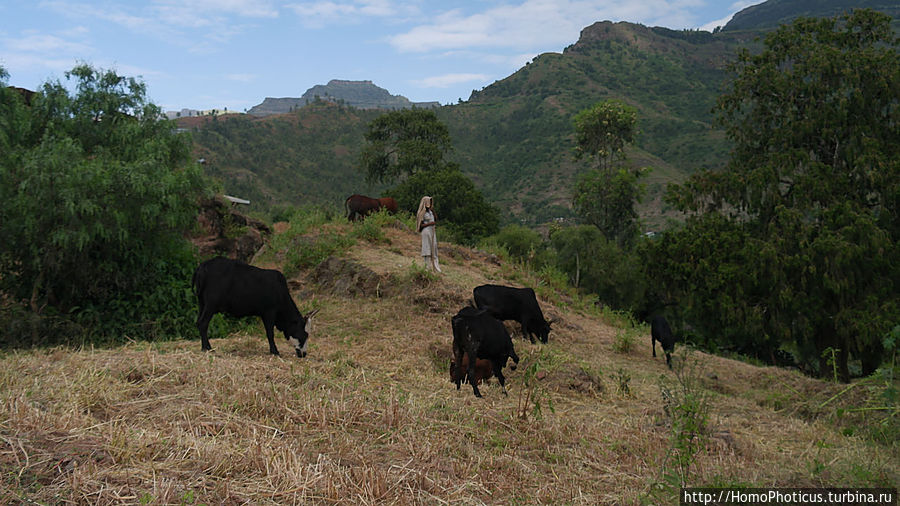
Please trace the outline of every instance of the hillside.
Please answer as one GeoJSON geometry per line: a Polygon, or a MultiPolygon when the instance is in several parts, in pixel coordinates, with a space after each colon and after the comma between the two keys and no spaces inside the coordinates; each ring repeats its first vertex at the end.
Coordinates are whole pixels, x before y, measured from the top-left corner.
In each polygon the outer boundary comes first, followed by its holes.
{"type": "Polygon", "coordinates": [[[891,0],[770,0],[750,6],[736,13],[733,17],[721,30],[726,31],[749,30],[769,30],[790,22],[799,17],[834,17],[853,9],[870,8],[884,13],[896,18],[900,17],[900,4],[891,0]]]}
{"type": "MultiPolygon", "coordinates": [[[[571,216],[571,191],[577,173],[585,167],[574,162],[571,118],[580,110],[607,98],[621,99],[639,108],[639,135],[636,147],[628,154],[633,163],[654,169],[648,180],[651,205],[641,208],[645,219],[660,214],[659,196],[668,182],[681,180],[698,167],[722,165],[728,152],[722,134],[713,129],[711,111],[725,75],[723,66],[741,39],[732,36],[654,29],[632,24],[602,22],[584,29],[578,42],[561,53],[543,54],[514,74],[472,94],[468,102],[434,109],[450,130],[456,152],[450,155],[496,205],[513,213],[502,213],[508,222],[543,223],[558,216],[571,216]]],[[[266,204],[339,203],[350,193],[375,193],[381,189],[366,186],[355,159],[364,143],[365,127],[379,112],[318,103],[287,114],[255,121],[234,118],[201,128],[194,138],[200,156],[217,159],[209,170],[227,184],[266,204]],[[318,170],[334,176],[325,181],[313,181],[310,174],[318,170]]]]}
{"type": "MultiPolygon", "coordinates": [[[[769,25],[801,15],[832,15],[848,4],[874,7],[897,16],[895,3],[872,0],[867,2],[786,0],[770,0],[743,10],[727,28],[718,32],[684,31],[626,23],[597,22],[583,29],[578,40],[560,53],[543,53],[515,73],[480,90],[473,90],[468,101],[434,109],[450,130],[456,151],[450,156],[500,210],[505,223],[542,224],[556,218],[572,216],[571,201],[575,178],[586,166],[573,160],[572,117],[579,111],[607,98],[622,100],[638,109],[638,137],[628,155],[631,164],[653,169],[646,180],[648,193],[639,211],[647,229],[662,228],[668,211],[660,199],[668,183],[682,181],[696,169],[722,167],[728,159],[730,144],[714,121],[712,110],[728,79],[726,67],[738,48],[753,44],[769,25]]],[[[348,111],[342,106],[310,110],[283,102],[284,112],[296,109],[264,127],[246,121],[218,126],[219,138],[196,138],[197,149],[205,153],[219,151],[215,174],[229,186],[238,185],[243,193],[262,196],[262,205],[310,203],[337,205],[350,193],[378,193],[384,187],[368,187],[358,169],[356,157],[364,143],[365,124],[373,117],[370,111],[348,111]],[[262,129],[276,126],[278,143],[269,139],[258,145],[243,138],[256,138],[262,129]],[[323,172],[332,176],[325,182],[310,179],[318,166],[327,167],[323,172]],[[322,125],[321,135],[311,132],[322,125]]],[[[333,81],[312,95],[331,95],[347,81],[333,81]]],[[[357,103],[343,98],[343,105],[357,103]]],[[[391,94],[381,90],[382,99],[391,94]]]]}
{"type": "Polygon", "coordinates": [[[878,428],[878,411],[852,412],[879,397],[879,385],[871,381],[855,383],[853,389],[806,378],[793,371],[754,366],[697,352],[677,354],[675,373],[650,356],[647,328],[631,329],[627,322],[486,253],[441,243],[444,275],[433,280],[416,268],[418,239],[403,220],[381,219],[351,226],[339,220],[319,223],[304,234],[282,223],[259,265],[283,267],[298,250],[313,250],[332,237],[358,237],[354,247],[315,267],[289,274],[290,283],[302,312],[318,308],[307,359],[296,359],[279,336],[282,358],[269,356],[260,323],[254,321],[233,336],[211,335],[214,353],[202,353],[196,335],[177,342],[133,343],[114,349],[54,349],[0,354],[0,470],[0,498],[5,502],[120,504],[462,503],[467,504],[677,504],[676,433],[665,408],[663,386],[677,399],[684,378],[684,390],[709,399],[710,412],[702,446],[687,470],[687,484],[744,487],[899,486],[900,458],[894,432],[889,446],[868,439],[878,428]],[[514,342],[522,361],[517,371],[507,371],[509,397],[494,383],[482,388],[484,399],[476,399],[468,386],[458,392],[449,381],[450,318],[470,297],[473,286],[488,282],[535,286],[546,315],[557,318],[548,345],[531,344],[515,335],[514,342]],[[636,339],[629,351],[614,351],[624,335],[636,339]]]}

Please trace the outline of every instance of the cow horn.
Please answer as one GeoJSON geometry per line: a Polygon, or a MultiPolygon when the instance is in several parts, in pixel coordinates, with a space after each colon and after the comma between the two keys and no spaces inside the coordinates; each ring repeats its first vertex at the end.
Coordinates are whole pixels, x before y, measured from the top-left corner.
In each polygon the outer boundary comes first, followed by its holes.
{"type": "Polygon", "coordinates": [[[316,309],[308,313],[306,317],[307,319],[312,317],[320,311],[320,309],[316,309]]]}

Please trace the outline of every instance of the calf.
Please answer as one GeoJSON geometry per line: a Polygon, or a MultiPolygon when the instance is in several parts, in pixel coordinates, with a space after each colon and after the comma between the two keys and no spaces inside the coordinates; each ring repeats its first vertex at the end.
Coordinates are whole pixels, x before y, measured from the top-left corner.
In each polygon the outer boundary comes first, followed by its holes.
{"type": "MultiPolygon", "coordinates": [[[[519,363],[519,358],[516,354],[509,334],[503,324],[494,318],[486,311],[471,307],[463,307],[451,320],[453,335],[453,345],[454,361],[457,367],[454,379],[458,390],[464,377],[472,387],[475,397],[482,397],[478,387],[478,376],[476,370],[478,359],[488,360],[491,364],[493,375],[497,377],[505,395],[507,393],[505,387],[505,378],[502,373],[502,368],[506,366],[508,358],[512,358],[515,364],[519,363]],[[469,357],[466,374],[463,371],[463,357],[465,353],[469,357]],[[470,360],[473,356],[477,360],[470,360]]],[[[514,364],[510,369],[516,369],[514,364]]]]}
{"type": "Polygon", "coordinates": [[[278,328],[295,349],[298,357],[305,357],[307,341],[312,318],[317,310],[304,317],[297,308],[289,292],[285,277],[277,270],[263,269],[252,266],[240,261],[217,257],[199,264],[193,276],[192,283],[198,298],[199,308],[197,323],[201,338],[201,349],[205,351],[211,350],[207,334],[209,324],[215,313],[223,313],[237,317],[256,316],[262,318],[272,355],[279,355],[274,339],[273,327],[278,328]]]}
{"type": "Polygon", "coordinates": [[[653,356],[655,359],[656,355],[655,347],[657,340],[661,345],[662,349],[665,353],[667,366],[671,369],[671,354],[674,350],[675,339],[667,321],[663,316],[657,315],[651,319],[651,336],[653,356]]]}
{"type": "MultiPolygon", "coordinates": [[[[493,365],[489,360],[481,359],[477,359],[475,366],[476,380],[479,383],[485,381],[493,376],[493,365]]],[[[468,370],[469,358],[468,354],[464,352],[461,367],[457,368],[456,363],[452,358],[450,362],[450,374],[451,382],[458,383],[466,379],[461,374],[463,370],[468,370]]]]}
{"type": "Polygon", "coordinates": [[[545,320],[533,289],[529,288],[516,288],[489,284],[476,287],[473,291],[474,300],[477,307],[488,310],[497,320],[514,320],[520,323],[523,335],[528,337],[532,343],[535,343],[535,335],[539,337],[542,343],[548,343],[551,322],[545,320]]]}

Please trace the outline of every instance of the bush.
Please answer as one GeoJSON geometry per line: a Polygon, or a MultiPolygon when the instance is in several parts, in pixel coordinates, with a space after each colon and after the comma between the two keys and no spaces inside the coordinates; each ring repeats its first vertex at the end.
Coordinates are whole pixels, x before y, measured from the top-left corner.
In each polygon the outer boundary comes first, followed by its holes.
{"type": "Polygon", "coordinates": [[[438,223],[438,240],[454,240],[462,244],[473,245],[479,239],[496,233],[499,228],[498,211],[486,201],[471,181],[456,168],[422,171],[411,176],[385,194],[396,199],[400,209],[415,214],[421,198],[426,195],[433,197],[438,223]]]}
{"type": "MultiPolygon", "coordinates": [[[[0,289],[17,301],[25,301],[44,322],[70,319],[86,327],[87,334],[120,339],[120,334],[151,338],[180,331],[183,303],[189,292],[191,268],[195,263],[182,236],[195,222],[197,197],[206,192],[199,165],[190,163],[190,137],[176,133],[172,122],[160,119],[160,109],[147,101],[145,86],[137,81],[82,65],[65,74],[77,82],[74,96],[60,83],[46,83],[27,108],[19,96],[0,83],[0,221],[0,289]]],[[[40,335],[42,324],[32,328],[40,335]]]]}

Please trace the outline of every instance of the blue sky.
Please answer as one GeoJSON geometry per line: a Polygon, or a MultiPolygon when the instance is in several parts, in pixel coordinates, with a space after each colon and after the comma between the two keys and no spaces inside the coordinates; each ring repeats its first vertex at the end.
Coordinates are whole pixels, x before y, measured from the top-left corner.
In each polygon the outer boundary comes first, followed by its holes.
{"type": "Polygon", "coordinates": [[[241,112],[269,97],[298,97],[311,87],[334,79],[365,80],[415,101],[437,101],[446,104],[468,99],[472,89],[480,89],[511,74],[540,53],[559,52],[577,41],[582,28],[600,20],[626,21],[675,29],[692,28],[712,29],[727,22],[735,12],[762,0],[471,0],[467,1],[371,0],[0,0],[0,65],[9,73],[8,84],[36,90],[45,80],[64,80],[64,73],[81,62],[144,80],[151,100],[165,110],[226,108],[241,112]]]}

